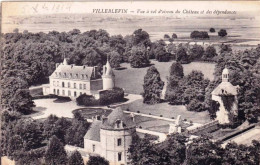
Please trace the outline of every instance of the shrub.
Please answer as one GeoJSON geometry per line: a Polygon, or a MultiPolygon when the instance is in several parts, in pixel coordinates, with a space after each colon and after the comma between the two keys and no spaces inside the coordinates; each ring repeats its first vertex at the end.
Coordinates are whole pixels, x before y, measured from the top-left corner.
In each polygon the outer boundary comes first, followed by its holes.
{"type": "Polygon", "coordinates": [[[177,38],[177,36],[174,32],[172,35],[172,38],[177,38]]]}
{"type": "Polygon", "coordinates": [[[114,87],[116,88],[114,88],[111,90],[102,91],[100,94],[99,104],[100,103],[102,105],[106,105],[114,103],[123,101],[124,99],[124,92],[122,88],[114,87]]]}
{"type": "Polygon", "coordinates": [[[215,29],[214,28],[210,28],[209,32],[210,31],[212,33],[216,32],[215,31],[215,29]]]}
{"type": "Polygon", "coordinates": [[[90,156],[89,161],[88,160],[87,165],[109,165],[109,163],[105,158],[98,156],[90,156]]]}
{"type": "Polygon", "coordinates": [[[140,111],[137,111],[137,113],[140,113],[140,111]]]}
{"type": "Polygon", "coordinates": [[[83,159],[81,155],[78,151],[74,151],[70,157],[69,157],[68,161],[68,165],[84,165],[84,163],[83,159]]]}
{"type": "Polygon", "coordinates": [[[160,115],[160,117],[163,117],[163,115],[160,115]]]}
{"type": "Polygon", "coordinates": [[[218,33],[219,36],[222,37],[226,36],[227,34],[226,30],[225,29],[221,29],[218,33]]]}
{"type": "Polygon", "coordinates": [[[99,103],[99,101],[95,99],[92,95],[88,95],[84,94],[76,98],[76,101],[77,105],[81,105],[88,106],[98,105],[99,103]]]}

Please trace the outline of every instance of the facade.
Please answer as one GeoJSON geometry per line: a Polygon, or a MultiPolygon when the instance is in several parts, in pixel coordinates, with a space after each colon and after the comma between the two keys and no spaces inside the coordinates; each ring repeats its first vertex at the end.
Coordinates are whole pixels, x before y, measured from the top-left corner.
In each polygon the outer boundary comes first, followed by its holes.
{"type": "Polygon", "coordinates": [[[222,73],[222,81],[212,92],[212,100],[213,100],[219,103],[219,109],[216,113],[216,120],[218,120],[220,124],[223,124],[230,123],[229,114],[232,113],[233,115],[237,115],[238,111],[238,102],[237,97],[239,86],[233,86],[229,81],[229,70],[226,68],[225,68],[222,73]],[[228,106],[223,104],[231,104],[228,106]]]}
{"type": "Polygon", "coordinates": [[[75,64],[68,65],[67,61],[65,58],[63,62],[64,63],[56,64],[56,69],[49,78],[50,84],[43,86],[43,94],[46,95],[52,94],[60,96],[65,96],[74,99],[83,94],[92,95],[96,98],[99,98],[99,92],[103,90],[108,90],[113,88],[115,83],[115,77],[112,69],[108,61],[106,65],[103,68],[103,76],[97,71],[97,67],[79,66],[73,65],[75,64]]]}
{"type": "Polygon", "coordinates": [[[111,165],[124,165],[128,164],[127,152],[130,145],[132,141],[132,137],[136,132],[136,126],[133,117],[129,115],[125,114],[121,108],[115,108],[111,113],[111,114],[106,117],[102,117],[99,121],[98,117],[94,120],[84,138],[84,150],[91,154],[97,154],[103,157],[109,161],[111,165]]]}

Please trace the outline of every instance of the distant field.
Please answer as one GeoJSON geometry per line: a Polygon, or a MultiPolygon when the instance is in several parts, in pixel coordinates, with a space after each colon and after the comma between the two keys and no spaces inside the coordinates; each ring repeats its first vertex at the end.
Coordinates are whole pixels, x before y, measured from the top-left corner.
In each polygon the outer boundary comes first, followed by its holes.
{"type": "MultiPolygon", "coordinates": [[[[144,68],[132,68],[131,69],[130,64],[125,63],[120,66],[126,67],[128,69],[122,70],[115,70],[116,82],[116,86],[120,87],[125,89],[127,93],[140,94],[143,90],[143,79],[145,74],[146,74],[148,67],[144,68]]],[[[215,64],[211,63],[195,62],[193,62],[189,64],[183,64],[184,69],[184,73],[185,75],[189,74],[192,70],[197,70],[202,71],[203,75],[204,74],[205,78],[212,80],[214,79],[213,73],[214,73],[215,64]]],[[[166,82],[166,77],[167,77],[169,73],[169,69],[173,61],[169,62],[162,62],[154,61],[155,60],[151,61],[158,70],[163,81],[166,82]]]]}

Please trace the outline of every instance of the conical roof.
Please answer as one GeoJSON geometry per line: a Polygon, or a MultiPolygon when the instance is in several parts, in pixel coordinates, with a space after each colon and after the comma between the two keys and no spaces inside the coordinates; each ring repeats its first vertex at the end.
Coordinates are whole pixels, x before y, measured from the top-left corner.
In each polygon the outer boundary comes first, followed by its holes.
{"type": "MultiPolygon", "coordinates": [[[[104,121],[101,128],[104,129],[116,129],[115,125],[116,125],[117,122],[120,121],[122,122],[124,130],[126,128],[132,128],[136,126],[134,122],[132,117],[129,115],[124,113],[122,109],[119,107],[118,107],[112,111],[108,116],[106,120],[104,120],[104,121]]],[[[120,129],[122,129],[121,127],[120,129]]]]}
{"type": "Polygon", "coordinates": [[[112,76],[114,76],[114,74],[111,66],[109,62],[109,60],[107,60],[106,66],[105,64],[106,70],[105,75],[112,76]]]}

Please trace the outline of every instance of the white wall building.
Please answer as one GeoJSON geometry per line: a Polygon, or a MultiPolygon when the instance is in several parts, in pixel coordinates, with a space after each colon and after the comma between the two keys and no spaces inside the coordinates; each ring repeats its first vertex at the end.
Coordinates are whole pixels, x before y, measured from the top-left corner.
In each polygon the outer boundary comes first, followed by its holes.
{"type": "Polygon", "coordinates": [[[79,66],[73,65],[75,64],[68,65],[67,61],[65,58],[63,62],[64,63],[56,64],[56,69],[49,78],[50,85],[43,85],[43,94],[45,95],[54,94],[60,96],[66,96],[74,99],[83,94],[92,95],[99,99],[99,92],[103,90],[108,90],[114,88],[115,82],[115,76],[111,67],[108,61],[106,65],[103,68],[103,74],[102,78],[100,74],[97,70],[97,67],[79,66]]]}
{"type": "Polygon", "coordinates": [[[225,124],[230,122],[229,117],[229,113],[234,113],[232,114],[237,115],[238,111],[238,102],[237,97],[239,86],[233,86],[229,81],[229,70],[226,68],[225,68],[222,73],[222,81],[212,92],[212,100],[217,101],[219,104],[219,109],[216,113],[216,120],[218,120],[220,124],[225,124]],[[223,101],[224,97],[228,98],[228,97],[232,99],[230,100],[233,100],[230,110],[226,109],[226,108],[223,101]]]}
{"type": "Polygon", "coordinates": [[[136,125],[133,117],[124,113],[121,108],[117,108],[112,111],[110,115],[106,117],[104,117],[100,120],[94,120],[84,138],[84,150],[88,153],[93,154],[97,154],[103,157],[109,161],[111,165],[125,165],[129,163],[127,156],[128,154],[127,152],[129,147],[131,144],[133,135],[136,131],[136,125]]]}

